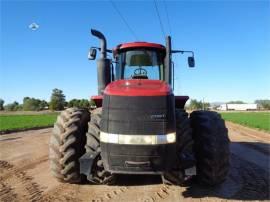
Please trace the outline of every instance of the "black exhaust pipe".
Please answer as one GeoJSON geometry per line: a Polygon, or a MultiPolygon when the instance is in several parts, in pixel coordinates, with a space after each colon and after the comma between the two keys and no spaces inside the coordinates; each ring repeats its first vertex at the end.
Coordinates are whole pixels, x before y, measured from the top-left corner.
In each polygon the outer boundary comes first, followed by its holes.
{"type": "Polygon", "coordinates": [[[98,89],[98,95],[102,95],[105,88],[111,81],[111,60],[109,59],[107,59],[107,45],[105,36],[100,32],[96,30],[92,29],[91,30],[91,34],[96,37],[100,39],[100,57],[97,61],[97,71],[98,89]]]}
{"type": "Polygon", "coordinates": [[[100,48],[101,48],[100,53],[100,55],[101,53],[100,58],[106,58],[107,56],[106,49],[107,51],[107,44],[105,36],[100,32],[96,30],[92,29],[91,30],[91,34],[96,37],[100,39],[100,48]]]}
{"type": "Polygon", "coordinates": [[[166,38],[166,49],[165,66],[165,81],[169,84],[171,85],[172,83],[172,68],[171,55],[172,51],[171,46],[171,38],[172,37],[168,36],[166,38]]]}

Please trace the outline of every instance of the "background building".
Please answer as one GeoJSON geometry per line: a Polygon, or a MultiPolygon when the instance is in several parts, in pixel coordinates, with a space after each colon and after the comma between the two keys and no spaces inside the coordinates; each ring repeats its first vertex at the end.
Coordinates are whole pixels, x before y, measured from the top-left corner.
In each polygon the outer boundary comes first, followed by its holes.
{"type": "Polygon", "coordinates": [[[256,104],[222,104],[216,109],[223,111],[228,111],[232,110],[241,111],[247,111],[256,110],[258,109],[258,105],[256,104]]]}

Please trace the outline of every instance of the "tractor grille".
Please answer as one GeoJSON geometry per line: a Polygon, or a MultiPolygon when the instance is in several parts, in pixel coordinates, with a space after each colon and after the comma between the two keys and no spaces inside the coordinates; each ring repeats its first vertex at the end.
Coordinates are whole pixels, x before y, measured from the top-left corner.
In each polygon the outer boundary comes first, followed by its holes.
{"type": "Polygon", "coordinates": [[[120,96],[104,95],[103,104],[102,109],[103,107],[101,126],[101,131],[109,133],[117,134],[152,135],[165,134],[175,132],[175,125],[174,102],[174,95],[160,96],[120,96]]]}

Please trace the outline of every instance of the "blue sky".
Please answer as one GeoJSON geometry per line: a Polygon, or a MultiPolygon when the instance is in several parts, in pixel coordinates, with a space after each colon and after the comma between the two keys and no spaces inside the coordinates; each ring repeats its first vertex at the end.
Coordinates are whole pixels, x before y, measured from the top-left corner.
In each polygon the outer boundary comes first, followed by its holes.
{"type": "MultiPolygon", "coordinates": [[[[90,35],[90,28],[100,29],[107,37],[108,47],[111,48],[122,42],[136,41],[111,5],[110,1],[1,1],[0,84],[0,97],[8,103],[15,100],[22,102],[23,97],[27,96],[49,100],[52,89],[57,88],[62,89],[68,100],[74,98],[88,98],[97,93],[96,68],[96,62],[87,60],[87,53],[90,46],[98,45],[98,41],[90,35]],[[37,31],[32,31],[28,27],[31,22],[35,22],[41,26],[37,31]]],[[[169,13],[174,49],[195,50],[196,68],[188,69],[186,57],[182,55],[174,56],[176,68],[175,94],[188,95],[192,98],[211,102],[216,101],[242,100],[248,102],[252,102],[256,99],[270,98],[270,7],[269,1],[167,1],[166,5],[169,13]]],[[[113,1],[141,41],[164,43],[164,38],[161,31],[153,1],[113,1]]],[[[166,33],[170,33],[163,0],[157,2],[166,33]]]]}

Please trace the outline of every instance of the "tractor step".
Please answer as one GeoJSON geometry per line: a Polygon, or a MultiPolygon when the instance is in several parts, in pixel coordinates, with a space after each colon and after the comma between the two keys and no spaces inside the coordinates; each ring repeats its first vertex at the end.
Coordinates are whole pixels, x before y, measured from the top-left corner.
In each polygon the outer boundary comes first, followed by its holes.
{"type": "Polygon", "coordinates": [[[85,153],[79,160],[80,164],[80,174],[83,174],[88,177],[86,178],[89,180],[90,177],[91,179],[91,173],[92,167],[96,158],[97,157],[99,153],[97,152],[89,152],[85,153]]]}

